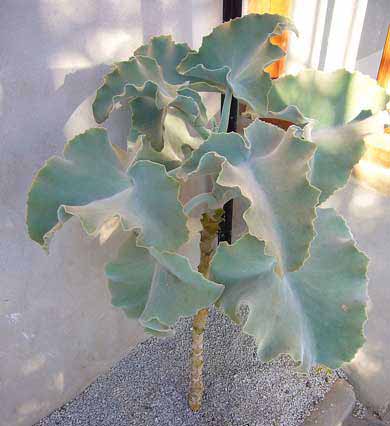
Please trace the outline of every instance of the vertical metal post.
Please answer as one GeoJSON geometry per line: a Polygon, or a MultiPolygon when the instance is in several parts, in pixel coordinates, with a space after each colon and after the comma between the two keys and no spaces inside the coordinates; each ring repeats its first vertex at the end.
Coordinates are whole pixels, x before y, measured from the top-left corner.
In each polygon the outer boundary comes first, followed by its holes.
{"type": "MultiPolygon", "coordinates": [[[[232,240],[232,230],[233,208],[233,200],[231,200],[224,205],[224,221],[220,225],[220,229],[218,237],[218,241],[226,241],[230,244],[232,240]]],[[[242,0],[223,0],[223,22],[225,22],[242,15],[242,0]]],[[[233,97],[230,110],[229,120],[227,132],[236,131],[237,127],[238,105],[237,100],[233,97]]],[[[224,97],[222,94],[221,104],[221,108],[222,108],[224,97]]]]}

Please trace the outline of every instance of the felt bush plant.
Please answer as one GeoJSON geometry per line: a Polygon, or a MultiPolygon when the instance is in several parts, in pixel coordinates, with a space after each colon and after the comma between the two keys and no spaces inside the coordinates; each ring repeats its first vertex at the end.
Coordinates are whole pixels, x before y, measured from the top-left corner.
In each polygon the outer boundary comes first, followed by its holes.
{"type": "Polygon", "coordinates": [[[307,69],[272,81],[264,69],[285,54],[270,38],[285,31],[297,32],[292,23],[283,16],[252,14],[220,25],[204,38],[199,51],[192,50],[185,44],[175,43],[170,36],[155,37],[135,51],[130,59],[116,63],[97,92],[92,111],[97,123],[102,123],[118,108],[128,110],[131,123],[126,150],[110,143],[106,130],[101,127],[91,129],[67,142],[62,156],[51,157],[35,176],[28,198],[27,223],[30,237],[47,250],[52,237],[73,215],[79,219],[84,230],[104,242],[114,231],[126,233],[127,237],[115,260],[105,267],[114,306],[121,308],[129,318],[137,318],[147,332],[160,336],[170,335],[178,318],[194,316],[189,405],[195,411],[200,409],[202,398],[203,335],[209,306],[214,304],[255,339],[260,359],[266,361],[282,353],[288,353],[306,369],[316,364],[324,364],[332,368],[352,359],[364,340],[362,329],[365,319],[367,257],[359,250],[344,220],[334,209],[323,207],[323,203],[347,182],[353,167],[364,153],[364,136],[382,131],[387,120],[385,91],[369,78],[359,73],[340,70],[329,73],[307,69]],[[217,242],[218,229],[223,218],[223,204],[232,199],[240,209],[234,222],[242,231],[231,245],[217,242]],[[226,133],[232,95],[246,105],[252,120],[242,133],[226,133]],[[209,117],[200,94],[206,91],[225,94],[221,120],[209,117]],[[207,192],[196,184],[203,176],[210,186],[207,192]],[[242,315],[242,306],[247,307],[246,315],[242,315]]]}

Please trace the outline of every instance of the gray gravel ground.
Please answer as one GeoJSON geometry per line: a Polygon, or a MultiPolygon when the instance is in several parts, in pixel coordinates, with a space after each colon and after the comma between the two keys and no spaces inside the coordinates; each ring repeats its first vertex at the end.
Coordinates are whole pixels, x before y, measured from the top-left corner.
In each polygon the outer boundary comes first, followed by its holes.
{"type": "Polygon", "coordinates": [[[252,339],[240,333],[239,328],[218,312],[212,310],[208,323],[205,346],[205,381],[206,391],[202,410],[194,415],[188,408],[186,399],[188,383],[190,336],[190,320],[182,320],[178,323],[176,337],[164,339],[152,338],[140,344],[106,374],[100,377],[75,399],[39,422],[36,426],[72,425],[127,426],[133,425],[140,426],[289,426],[301,425],[304,418],[330,388],[337,374],[320,369],[314,370],[307,376],[294,371],[295,364],[289,357],[283,356],[268,364],[263,364],[256,359],[255,347],[252,339]]]}

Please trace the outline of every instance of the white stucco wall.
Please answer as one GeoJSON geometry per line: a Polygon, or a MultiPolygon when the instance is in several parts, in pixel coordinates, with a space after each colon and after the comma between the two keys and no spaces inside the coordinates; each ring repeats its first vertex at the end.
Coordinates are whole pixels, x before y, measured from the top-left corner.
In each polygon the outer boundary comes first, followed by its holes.
{"type": "MultiPolygon", "coordinates": [[[[0,6],[0,281],[0,426],[30,425],[55,408],[71,398],[144,337],[142,331],[119,311],[111,308],[103,272],[104,263],[114,254],[119,241],[111,241],[102,248],[82,234],[78,223],[71,221],[54,239],[49,257],[35,244],[28,239],[24,223],[26,195],[33,175],[49,156],[60,153],[66,140],[89,127],[95,126],[90,109],[94,92],[111,62],[128,58],[132,51],[154,34],[173,34],[177,41],[185,41],[198,48],[202,36],[221,20],[221,0],[1,0],[0,6]]],[[[109,125],[111,140],[118,143],[124,140],[127,129],[119,124],[121,118],[118,113],[109,125]]]]}

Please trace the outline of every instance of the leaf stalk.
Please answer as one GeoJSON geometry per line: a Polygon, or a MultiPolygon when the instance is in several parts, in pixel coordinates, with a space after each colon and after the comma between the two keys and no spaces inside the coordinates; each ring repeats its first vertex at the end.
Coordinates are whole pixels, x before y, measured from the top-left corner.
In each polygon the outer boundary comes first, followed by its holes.
{"type": "Polygon", "coordinates": [[[219,129],[219,133],[223,133],[227,132],[229,121],[230,112],[232,100],[232,90],[228,87],[227,87],[224,98],[221,116],[221,119],[219,129]]]}

